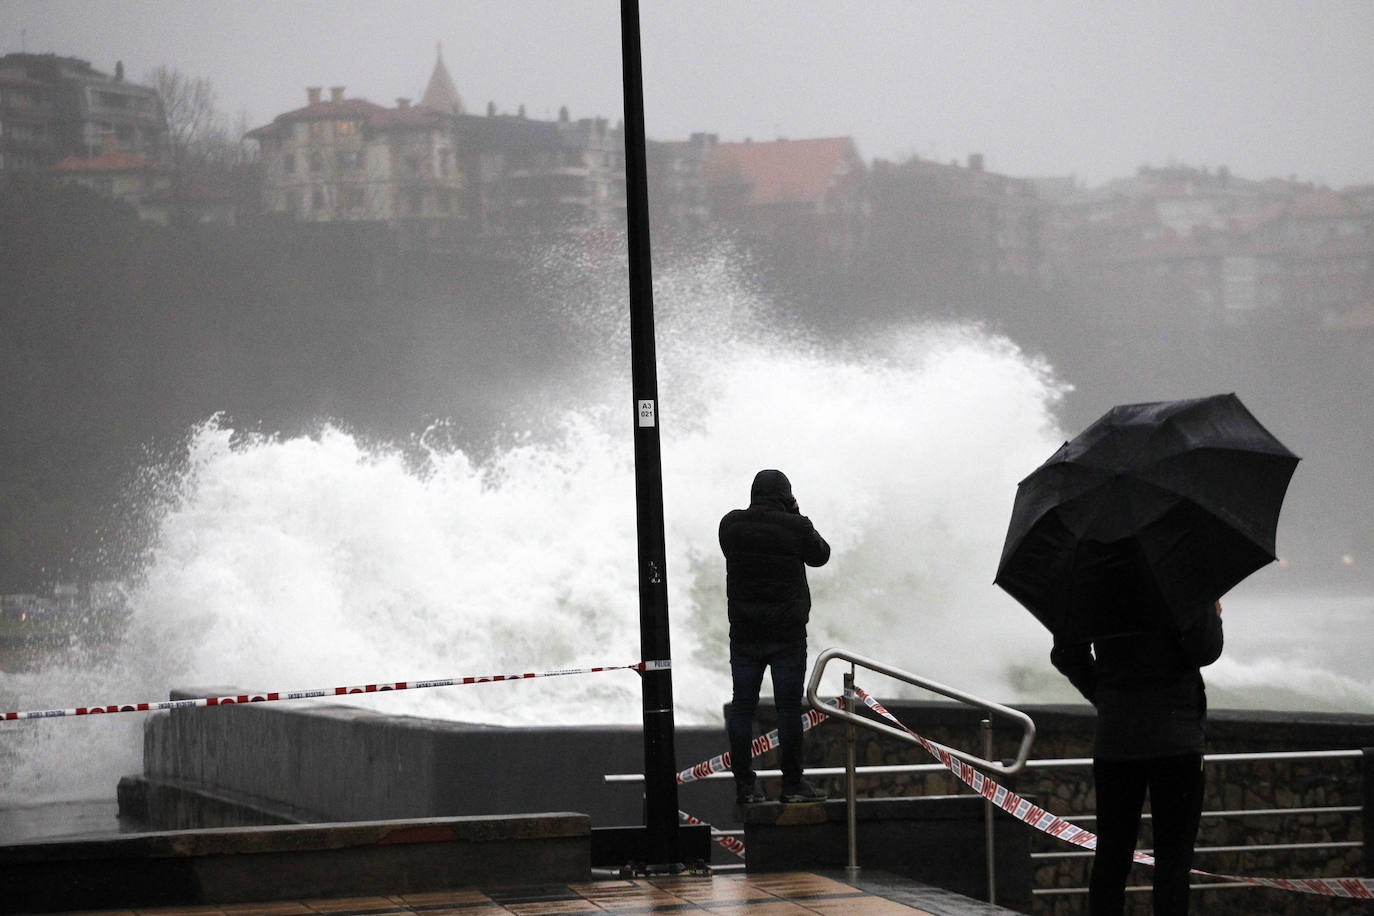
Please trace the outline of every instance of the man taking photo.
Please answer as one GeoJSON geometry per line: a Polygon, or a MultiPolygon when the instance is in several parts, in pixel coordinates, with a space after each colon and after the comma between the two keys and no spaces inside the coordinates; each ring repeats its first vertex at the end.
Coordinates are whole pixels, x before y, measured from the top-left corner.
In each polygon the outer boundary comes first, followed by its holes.
{"type": "Polygon", "coordinates": [[[824,801],[826,794],[803,778],[801,714],[807,650],[806,631],[811,604],[805,566],[821,567],[829,560],[830,548],[798,506],[787,477],[776,469],[758,471],[752,484],[749,508],[729,511],[719,523],[719,541],[726,560],[726,582],[733,694],[727,725],[738,804],[751,804],[767,800],[753,769],[750,755],[754,718],[765,668],[771,670],[779,733],[780,768],[782,772],[782,803],[824,801]]]}

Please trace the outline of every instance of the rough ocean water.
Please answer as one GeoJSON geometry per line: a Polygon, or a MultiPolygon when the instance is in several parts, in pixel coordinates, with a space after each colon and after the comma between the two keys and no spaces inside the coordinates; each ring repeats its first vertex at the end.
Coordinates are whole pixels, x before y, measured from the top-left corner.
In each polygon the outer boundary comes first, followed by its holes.
{"type": "MultiPolygon", "coordinates": [[[[125,581],[131,617],[118,644],[76,646],[30,672],[0,674],[0,703],[8,710],[165,699],[170,688],[210,685],[279,690],[632,663],[639,660],[631,394],[622,294],[565,302],[571,340],[589,366],[581,378],[513,404],[503,437],[475,447],[441,422],[404,443],[379,443],[326,421],[308,436],[241,433],[214,416],[187,434],[184,452],[148,469],[152,536],[139,569],[125,581]]],[[[661,277],[656,286],[661,430],[675,693],[678,723],[718,723],[728,692],[723,577],[715,526],[725,510],[745,504],[754,471],[777,466],[790,475],[803,509],[835,548],[829,566],[813,572],[812,647],[838,646],[1002,702],[1073,699],[1071,688],[1048,667],[1049,634],[991,582],[1017,483],[1067,438],[1053,417],[1065,383],[1011,342],[973,326],[916,322],[843,344],[827,344],[781,326],[723,258],[661,277]]],[[[1285,594],[1265,570],[1227,598],[1228,651],[1206,674],[1216,706],[1374,711],[1366,660],[1374,603],[1370,597],[1285,594]]],[[[140,771],[142,713],[6,724],[0,763],[0,805],[112,797],[119,776],[140,771]]],[[[394,713],[509,724],[638,722],[639,679],[624,671],[379,695],[358,702],[394,713]]],[[[895,695],[895,685],[874,683],[874,693],[895,695]]]]}

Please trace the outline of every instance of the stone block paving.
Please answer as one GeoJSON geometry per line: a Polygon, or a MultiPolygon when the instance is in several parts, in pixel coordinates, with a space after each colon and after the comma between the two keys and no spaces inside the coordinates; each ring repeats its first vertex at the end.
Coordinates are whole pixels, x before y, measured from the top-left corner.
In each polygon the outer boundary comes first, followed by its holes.
{"type": "Polygon", "coordinates": [[[798,872],[751,875],[675,876],[591,881],[566,885],[447,891],[413,894],[209,906],[159,907],[81,911],[80,916],[373,916],[558,916],[562,914],[712,914],[716,916],[980,916],[1012,912],[888,875],[875,874],[852,884],[824,874],[798,872]]]}

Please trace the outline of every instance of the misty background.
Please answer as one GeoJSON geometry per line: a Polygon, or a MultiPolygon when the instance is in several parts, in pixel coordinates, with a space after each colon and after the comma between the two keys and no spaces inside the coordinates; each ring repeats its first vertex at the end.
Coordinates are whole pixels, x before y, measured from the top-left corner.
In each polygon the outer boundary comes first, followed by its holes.
{"type": "MultiPolygon", "coordinates": [[[[1233,392],[1302,459],[1278,528],[1280,557],[1228,596],[1228,652],[1207,674],[1216,706],[1345,711],[1374,709],[1365,654],[1374,603],[1374,493],[1367,470],[1374,445],[1374,56],[1374,6],[1367,3],[750,3],[653,1],[642,8],[647,136],[664,144],[715,133],[722,144],[850,137],[865,169],[872,212],[859,244],[837,259],[798,238],[762,237],[726,212],[688,229],[660,218],[672,189],[650,183],[677,721],[717,722],[728,687],[723,580],[714,527],[761,466],[783,466],[836,556],[814,575],[813,645],[840,645],[997,699],[1076,702],[1076,693],[1048,664],[1049,634],[991,582],[1018,480],[1112,404],[1233,392]],[[1300,278],[1295,293],[1241,315],[1208,298],[1209,267],[1239,239],[1300,278]],[[1195,235],[1164,232],[1157,199],[1186,222],[1194,202],[1240,201],[1245,231],[1221,220],[1195,235]],[[1020,270],[994,268],[1002,232],[1046,242],[1020,270]],[[1334,226],[1340,257],[1323,255],[1334,226]]],[[[140,222],[131,208],[82,188],[11,181],[0,192],[0,595],[25,597],[0,616],[0,710],[156,699],[184,684],[278,689],[619,663],[637,659],[626,264],[620,227],[586,236],[540,231],[470,250],[408,248],[382,223],[308,223],[261,212],[258,146],[243,134],[307,103],[307,87],[346,87],[347,99],[419,99],[441,54],[470,113],[494,107],[502,121],[607,118],[612,130],[621,113],[619,6],[611,2],[225,2],[9,0],[0,4],[0,52],[69,55],[143,85],[202,87],[210,130],[180,148],[178,176],[219,180],[238,210],[236,223],[140,222]],[[32,598],[112,582],[127,613],[18,618],[32,598]]],[[[141,762],[139,715],[25,723],[0,750],[0,804],[105,795],[141,762]]],[[[510,704],[433,689],[374,698],[386,711],[515,723],[634,721],[638,682],[625,678],[532,680],[510,704]]]]}
{"type": "MultiPolygon", "coordinates": [[[[418,259],[365,230],[307,233],[280,226],[166,228],[136,223],[122,208],[63,192],[37,198],[11,192],[0,215],[3,466],[0,592],[42,591],[59,582],[123,576],[146,547],[148,470],[178,463],[192,429],[218,413],[239,430],[294,435],[330,422],[404,449],[436,420],[475,453],[528,431],[526,401],[572,386],[589,370],[628,361],[628,354],[571,334],[567,303],[616,290],[623,264],[616,258],[588,261],[532,249],[498,260],[418,259]]],[[[725,140],[852,136],[864,160],[961,162],[976,151],[992,172],[1086,189],[1129,178],[1144,164],[1340,188],[1374,181],[1367,144],[1374,99],[1374,7],[1349,1],[1304,8],[1282,3],[994,3],[971,9],[959,3],[650,3],[642,10],[648,136],[666,141],[709,130],[725,140]]],[[[1309,316],[1234,327],[1178,308],[1149,279],[1108,289],[1086,274],[1033,283],[986,277],[959,255],[958,240],[907,237],[885,249],[875,243],[858,269],[830,271],[786,250],[756,246],[725,225],[692,240],[655,236],[655,270],[689,262],[704,248],[728,252],[757,286],[774,322],[843,348],[888,325],[912,321],[974,323],[1044,361],[1063,390],[1054,413],[1069,436],[1114,403],[1234,391],[1303,460],[1279,535],[1292,574],[1321,582],[1362,581],[1374,549],[1366,457],[1373,442],[1369,330],[1334,332],[1309,316]]],[[[619,22],[615,3],[234,2],[206,7],[154,0],[84,2],[11,0],[0,7],[2,50],[73,55],[140,80],[160,65],[209,82],[223,123],[253,127],[301,104],[304,86],[336,83],[377,102],[419,95],[439,45],[469,108],[526,106],[531,117],[620,116],[619,22]]]]}
{"type": "MultiPolygon", "coordinates": [[[[981,150],[991,171],[1014,176],[1071,175],[1092,186],[1129,175],[1141,164],[1228,165],[1233,173],[1255,179],[1291,177],[1336,187],[1370,182],[1369,112],[1374,109],[1374,8],[1361,0],[1327,0],[1311,6],[1274,0],[1165,0],[1147,5],[1086,0],[993,0],[973,8],[956,0],[857,0],[820,4],[796,0],[657,0],[641,4],[647,135],[665,141],[708,130],[727,140],[853,136],[864,158],[956,160],[981,150]]],[[[610,0],[392,0],[235,0],[206,6],[167,0],[8,0],[0,6],[0,48],[81,56],[109,73],[120,59],[133,79],[160,65],[212,80],[223,112],[255,126],[300,105],[305,85],[340,85],[379,104],[420,94],[438,41],[469,110],[526,108],[532,118],[553,119],[564,104],[574,115],[619,119],[623,110],[618,5],[610,0]]]]}

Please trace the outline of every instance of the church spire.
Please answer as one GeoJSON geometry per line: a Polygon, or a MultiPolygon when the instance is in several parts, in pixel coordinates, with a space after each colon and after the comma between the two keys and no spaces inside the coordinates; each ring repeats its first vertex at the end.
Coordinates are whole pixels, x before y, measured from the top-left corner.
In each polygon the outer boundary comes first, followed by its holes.
{"type": "Polygon", "coordinates": [[[465,114],[465,108],[454,83],[443,61],[441,43],[436,43],[436,63],[430,79],[421,99],[422,105],[452,114],[465,114]]]}

